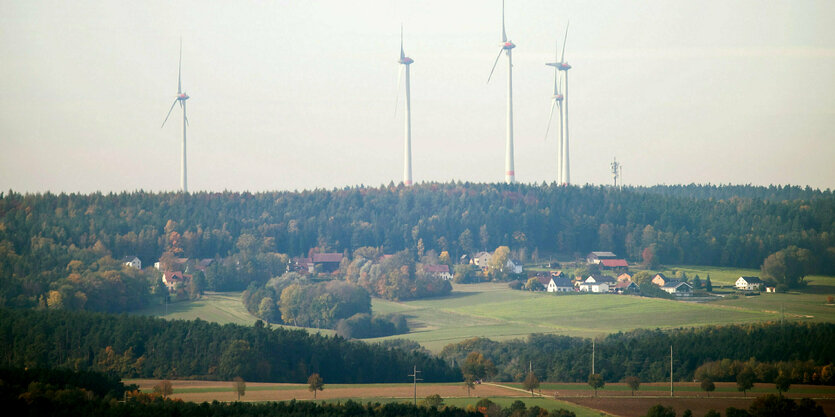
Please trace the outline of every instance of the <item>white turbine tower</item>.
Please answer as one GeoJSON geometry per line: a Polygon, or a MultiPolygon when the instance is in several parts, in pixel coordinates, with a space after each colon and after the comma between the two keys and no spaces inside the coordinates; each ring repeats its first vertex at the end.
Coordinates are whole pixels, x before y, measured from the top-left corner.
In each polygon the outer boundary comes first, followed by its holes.
{"type": "Polygon", "coordinates": [[[510,41],[508,41],[505,29],[504,8],[504,0],[502,2],[502,42],[501,49],[495,61],[488,78],[488,84],[492,75],[501,56],[502,52],[506,53],[508,59],[507,98],[507,132],[506,149],[505,172],[505,181],[509,184],[515,182],[514,155],[513,143],[512,90],[512,50],[516,46],[510,41]]]}
{"type": "Polygon", "coordinates": [[[555,49],[555,62],[551,63],[546,63],[545,66],[554,66],[554,83],[551,109],[549,114],[548,123],[545,135],[546,141],[549,132],[554,110],[558,106],[560,120],[559,125],[560,125],[557,158],[557,184],[564,184],[563,173],[563,149],[565,138],[563,128],[564,123],[563,112],[563,103],[564,97],[560,91],[560,86],[561,80],[560,73],[558,68],[560,63],[557,60],[559,56],[558,45],[555,49]]]}
{"type": "Polygon", "coordinates": [[[179,102],[183,111],[182,134],[182,150],[181,173],[181,190],[183,193],[187,193],[187,169],[186,146],[186,132],[188,121],[186,114],[186,101],[190,97],[182,91],[181,82],[182,41],[181,39],[180,44],[180,51],[178,69],[178,90],[174,101],[171,106],[161,127],[164,127],[175,105],[179,102]]]}
{"type": "MultiPolygon", "coordinates": [[[[410,65],[415,61],[405,55],[403,45],[403,29],[401,25],[401,34],[400,57],[398,63],[402,65],[401,69],[405,68],[405,133],[404,156],[404,174],[403,181],[406,186],[412,185],[411,141],[411,118],[410,95],[410,65]]],[[[398,89],[400,83],[398,79],[398,89]]]]}
{"type": "Polygon", "coordinates": [[[564,139],[561,144],[561,153],[562,161],[561,168],[562,170],[561,183],[565,185],[570,185],[569,141],[569,135],[568,102],[568,80],[567,78],[568,70],[572,68],[565,60],[564,56],[568,30],[568,24],[567,24],[560,61],[556,63],[557,71],[564,72],[563,81],[563,89],[564,99],[561,106],[562,112],[561,118],[564,122],[561,127],[564,132],[561,136],[564,134],[564,139]]]}

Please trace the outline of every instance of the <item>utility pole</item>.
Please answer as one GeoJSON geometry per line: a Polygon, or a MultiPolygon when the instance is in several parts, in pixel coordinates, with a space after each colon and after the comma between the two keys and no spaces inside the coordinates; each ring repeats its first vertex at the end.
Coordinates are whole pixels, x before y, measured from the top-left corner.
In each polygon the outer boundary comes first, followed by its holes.
{"type": "Polygon", "coordinates": [[[592,362],[592,374],[595,374],[595,342],[593,338],[593,343],[592,362]]]}
{"type": "Polygon", "coordinates": [[[670,378],[670,395],[672,398],[674,394],[673,381],[673,348],[671,344],[670,349],[670,353],[671,351],[670,358],[671,369],[670,378]]]}
{"type": "Polygon", "coordinates": [[[414,403],[416,406],[416,385],[417,381],[422,381],[422,379],[417,377],[420,372],[422,372],[416,369],[416,365],[415,365],[413,370],[413,374],[406,375],[413,377],[414,395],[414,403]]]}

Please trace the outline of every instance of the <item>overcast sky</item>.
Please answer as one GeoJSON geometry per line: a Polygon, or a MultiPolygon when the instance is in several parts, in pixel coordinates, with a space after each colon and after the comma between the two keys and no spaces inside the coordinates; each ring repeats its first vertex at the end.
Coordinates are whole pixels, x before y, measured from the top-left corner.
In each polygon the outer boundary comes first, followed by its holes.
{"type": "MultiPolygon", "coordinates": [[[[183,39],[183,87],[189,95],[189,190],[293,190],[396,183],[403,179],[403,99],[395,116],[400,24],[404,24],[406,54],[412,58],[413,180],[495,182],[504,181],[506,66],[499,65],[490,84],[485,83],[501,40],[500,0],[440,1],[76,1],[0,0],[0,189],[24,192],[165,191],[179,188],[180,146],[179,108],[165,127],[159,128],[176,92],[179,39],[183,39]]],[[[513,43],[516,177],[524,183],[556,180],[556,130],[545,140],[554,71],[543,63],[553,60],[555,43],[571,20],[566,59],[573,67],[570,73],[571,180],[577,184],[610,184],[609,164],[615,156],[623,165],[624,183],[638,185],[690,183],[789,184],[835,189],[835,1],[573,1],[507,0],[507,33],[513,43]]]]}

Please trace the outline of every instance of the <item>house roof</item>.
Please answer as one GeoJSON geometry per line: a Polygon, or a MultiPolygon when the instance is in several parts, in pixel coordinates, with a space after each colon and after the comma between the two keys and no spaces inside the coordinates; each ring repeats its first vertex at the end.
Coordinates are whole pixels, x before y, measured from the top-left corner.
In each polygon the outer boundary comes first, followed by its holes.
{"type": "Polygon", "coordinates": [[[630,281],[632,280],[632,276],[631,275],[627,273],[623,273],[617,277],[618,281],[630,281]]]}
{"type": "Polygon", "coordinates": [[[522,262],[520,260],[516,259],[509,259],[508,262],[510,263],[514,263],[512,264],[521,266],[522,264],[522,262]]]}
{"type": "Polygon", "coordinates": [[[626,260],[622,259],[603,259],[599,261],[603,266],[608,267],[628,267],[628,264],[626,260]]]}
{"type": "Polygon", "coordinates": [[[124,256],[122,259],[123,262],[131,262],[139,258],[137,257],[132,255],[130,256],[124,256]]]}
{"type": "Polygon", "coordinates": [[[424,265],[424,271],[428,273],[449,273],[449,266],[445,264],[440,264],[442,265],[424,265]]]}
{"type": "Polygon", "coordinates": [[[484,251],[480,251],[475,254],[474,257],[490,256],[492,255],[488,252],[484,251]]]}
{"type": "Polygon", "coordinates": [[[573,283],[568,278],[560,277],[554,277],[550,279],[552,279],[557,287],[573,287],[573,283]]]}
{"type": "Polygon", "coordinates": [[[564,272],[560,270],[558,271],[550,271],[550,275],[554,277],[562,277],[566,274],[562,273],[564,272]]]}
{"type": "Polygon", "coordinates": [[[633,286],[638,287],[636,286],[638,285],[631,281],[619,281],[615,286],[616,289],[624,289],[633,286]]]}
{"type": "Polygon", "coordinates": [[[593,280],[596,283],[613,283],[617,281],[612,277],[611,276],[599,275],[595,274],[590,276],[584,281],[589,282],[589,280],[593,280]]]}
{"type": "Polygon", "coordinates": [[[749,284],[762,283],[763,281],[757,277],[751,277],[741,276],[740,278],[744,280],[749,284]]]}
{"type": "Polygon", "coordinates": [[[312,260],[315,263],[331,263],[333,262],[338,263],[342,261],[343,255],[340,253],[314,253],[312,260]]]}
{"type": "Polygon", "coordinates": [[[682,286],[683,285],[685,285],[692,288],[692,286],[686,282],[674,280],[670,280],[666,282],[665,283],[662,287],[669,288],[676,288],[676,289],[682,286]]]}
{"type": "Polygon", "coordinates": [[[615,258],[616,256],[613,252],[605,251],[594,251],[589,254],[589,257],[594,257],[601,258],[605,257],[606,258],[615,258]]]}
{"type": "Polygon", "coordinates": [[[542,285],[547,287],[550,284],[551,278],[547,276],[536,276],[537,279],[542,285]]]}

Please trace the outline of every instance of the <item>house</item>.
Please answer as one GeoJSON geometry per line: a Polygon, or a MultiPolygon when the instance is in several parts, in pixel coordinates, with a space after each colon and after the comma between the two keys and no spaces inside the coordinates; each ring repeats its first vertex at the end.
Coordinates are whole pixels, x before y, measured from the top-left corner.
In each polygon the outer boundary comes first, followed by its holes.
{"type": "Polygon", "coordinates": [[[508,259],[506,264],[506,268],[505,272],[515,274],[521,274],[523,271],[523,266],[522,262],[516,259],[508,259]]]}
{"type": "Polygon", "coordinates": [[[661,273],[657,273],[653,278],[651,282],[655,285],[659,286],[660,287],[664,286],[667,282],[671,281],[670,279],[661,273]]]}
{"type": "Polygon", "coordinates": [[[450,271],[449,266],[445,264],[439,265],[423,265],[424,272],[434,277],[439,278],[446,280],[450,280],[453,276],[450,271]]]}
{"type": "Polygon", "coordinates": [[[750,277],[740,276],[735,282],[735,287],[740,290],[751,291],[760,290],[764,283],[757,277],[750,277]]]}
{"type": "Polygon", "coordinates": [[[624,268],[628,268],[629,265],[625,259],[602,259],[598,262],[603,268],[607,269],[624,268]]]}
{"type": "Polygon", "coordinates": [[[692,295],[692,286],[686,282],[674,280],[668,280],[664,285],[660,286],[660,289],[666,292],[676,296],[688,296],[692,295]]]}
{"type": "Polygon", "coordinates": [[[616,282],[615,278],[609,276],[594,274],[586,278],[584,282],[589,283],[604,283],[614,285],[616,282]]]}
{"type": "Polygon", "coordinates": [[[614,287],[614,292],[619,294],[628,293],[637,293],[641,291],[637,284],[631,281],[619,281],[614,287]]]}
{"type": "Polygon", "coordinates": [[[557,271],[550,271],[550,275],[555,278],[567,278],[563,271],[559,270],[557,271]]]}
{"type": "Polygon", "coordinates": [[[167,271],[163,273],[162,280],[163,284],[167,287],[169,291],[174,291],[178,289],[192,278],[192,275],[186,275],[179,271],[167,271]]]}
{"type": "Polygon", "coordinates": [[[342,253],[313,253],[311,257],[303,258],[294,258],[291,262],[297,272],[306,273],[315,273],[317,266],[321,272],[335,272],[339,267],[343,257],[342,253]]]}
{"type": "Polygon", "coordinates": [[[598,264],[604,259],[615,259],[618,257],[614,253],[606,251],[594,251],[589,254],[586,259],[588,264],[598,264]]]}
{"type": "Polygon", "coordinates": [[[617,277],[617,282],[632,282],[632,277],[631,275],[627,273],[623,273],[617,277]]]}
{"type": "Polygon", "coordinates": [[[580,284],[579,289],[581,292],[604,293],[609,293],[609,284],[604,282],[600,283],[584,281],[580,284]]]}
{"type": "Polygon", "coordinates": [[[135,269],[142,269],[141,262],[141,261],[138,257],[134,256],[127,256],[123,257],[122,261],[124,265],[135,269]]]}
{"type": "Polygon", "coordinates": [[[766,287],[766,292],[769,293],[776,293],[776,287],[772,287],[768,286],[770,287],[766,287]]]}
{"type": "Polygon", "coordinates": [[[548,283],[545,287],[547,292],[574,292],[575,290],[573,283],[568,278],[562,277],[555,277],[551,276],[553,277],[548,278],[548,283]]]}
{"type": "Polygon", "coordinates": [[[490,258],[491,260],[492,255],[491,253],[483,251],[477,253],[471,258],[470,263],[483,269],[487,268],[490,258]]]}

